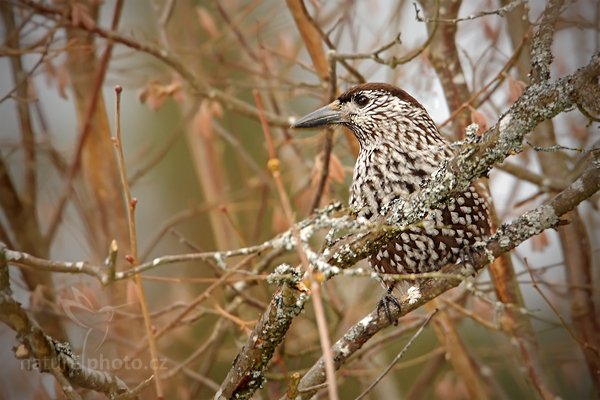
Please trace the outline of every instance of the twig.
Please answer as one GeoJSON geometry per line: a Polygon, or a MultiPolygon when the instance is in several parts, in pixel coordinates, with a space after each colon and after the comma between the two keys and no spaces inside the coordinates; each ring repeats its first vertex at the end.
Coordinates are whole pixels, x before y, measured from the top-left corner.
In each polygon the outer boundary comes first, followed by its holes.
{"type": "Polygon", "coordinates": [[[525,142],[533,149],[533,150],[541,152],[556,152],[564,150],[573,151],[581,153],[583,153],[594,150],[594,148],[593,148],[586,150],[582,148],[569,147],[557,144],[556,145],[548,146],[537,146],[528,141],[525,142]]]}
{"type": "MultiPolygon", "coordinates": [[[[191,354],[184,360],[178,363],[174,368],[170,369],[167,373],[163,375],[163,379],[169,379],[176,376],[183,368],[204,354],[209,348],[224,332],[224,330],[227,326],[223,318],[217,320],[213,328],[211,335],[205,340],[203,344],[199,347],[191,354]]],[[[228,305],[227,309],[230,309],[232,305],[237,306],[240,302],[239,301],[228,305]]],[[[215,391],[219,389],[219,385],[216,385],[215,391]]]]}
{"type": "MultiPolygon", "coordinates": [[[[329,49],[331,51],[336,51],[336,47],[327,34],[322,29],[320,25],[312,18],[308,15],[310,22],[318,31],[322,39],[329,49]]],[[[345,59],[340,59],[340,64],[353,76],[354,76],[358,83],[365,83],[366,79],[351,65],[345,59]]]]}
{"type": "MultiPolygon", "coordinates": [[[[63,218],[63,212],[71,196],[73,189],[73,183],[80,170],[81,164],[86,142],[91,132],[93,120],[93,116],[97,109],[100,100],[101,90],[112,54],[114,43],[109,41],[101,57],[95,77],[94,82],[93,89],[89,96],[90,100],[84,118],[75,149],[75,153],[64,180],[65,182],[58,202],[50,221],[48,230],[44,238],[51,243],[63,218]]],[[[117,28],[121,15],[123,4],[123,0],[117,0],[111,24],[111,30],[107,32],[113,32],[117,28]]],[[[64,14],[61,9],[54,10],[60,15],[64,14]]]]}
{"type": "Polygon", "coordinates": [[[179,324],[183,318],[187,316],[201,304],[211,296],[212,292],[221,287],[223,283],[239,269],[246,266],[252,256],[248,256],[233,267],[225,272],[221,277],[215,281],[199,295],[186,305],[186,307],[170,321],[159,329],[157,329],[154,335],[155,339],[157,340],[179,324]]]}
{"type": "Polygon", "coordinates": [[[487,100],[506,78],[508,76],[507,72],[512,68],[517,61],[527,41],[528,41],[526,36],[519,44],[517,48],[513,53],[494,78],[493,78],[479,90],[471,95],[469,99],[456,109],[451,114],[444,122],[439,125],[440,130],[442,128],[451,122],[466,108],[472,106],[473,108],[477,108],[487,100]],[[484,97],[480,99],[478,98],[485,93],[484,97]]]}
{"type": "MultiPolygon", "coordinates": [[[[244,115],[250,116],[254,118],[258,118],[258,112],[255,107],[223,91],[213,87],[207,86],[200,78],[196,77],[191,69],[163,49],[139,42],[132,38],[124,36],[116,32],[104,29],[99,26],[90,27],[83,25],[73,26],[71,19],[64,19],[62,22],[77,29],[81,29],[98,35],[101,37],[147,54],[157,59],[172,68],[185,79],[195,93],[200,96],[221,101],[227,107],[244,115]]],[[[36,2],[32,0],[22,0],[22,3],[42,14],[49,15],[55,18],[62,18],[64,13],[61,9],[36,2]]],[[[289,127],[291,119],[265,112],[265,116],[271,125],[282,127],[289,127]]]]}
{"type": "Polygon", "coordinates": [[[420,47],[409,52],[405,55],[401,57],[393,56],[387,59],[382,58],[379,54],[389,49],[395,45],[401,45],[401,35],[399,32],[393,40],[370,53],[355,53],[347,54],[334,52],[332,56],[335,59],[340,61],[369,59],[379,64],[386,65],[392,69],[399,65],[405,64],[416,58],[418,56],[425,51],[431,43],[437,31],[438,26],[436,24],[426,40],[420,47]]]}
{"type": "Polygon", "coordinates": [[[245,35],[238,28],[233,22],[223,7],[221,2],[216,1],[215,5],[217,10],[219,14],[233,33],[239,43],[241,48],[247,53],[254,62],[259,62],[260,60],[259,56],[255,52],[246,39],[245,35]]]}
{"type": "Polygon", "coordinates": [[[421,370],[419,375],[405,396],[405,400],[418,400],[424,398],[427,391],[432,386],[431,383],[435,381],[436,376],[445,364],[446,360],[446,355],[442,348],[438,348],[443,351],[441,351],[434,355],[429,361],[421,370]]]}
{"type": "MultiPolygon", "coordinates": [[[[309,208],[309,214],[319,207],[329,176],[331,154],[333,146],[333,127],[325,127],[325,135],[322,150],[320,155],[322,167],[321,167],[318,184],[312,201],[309,208]]],[[[335,99],[337,92],[336,58],[331,57],[334,53],[330,51],[329,56],[329,93],[328,98],[330,102],[335,99]]]]}
{"type": "Polygon", "coordinates": [[[420,336],[424,329],[429,323],[438,310],[434,309],[427,317],[420,327],[415,333],[409,340],[402,349],[395,357],[392,361],[376,379],[358,396],[357,395],[356,400],[359,400],[365,397],[391,370],[399,360],[403,357],[406,352],[412,345],[418,336],[420,336]]]}
{"type": "MultiPolygon", "coordinates": [[[[288,241],[282,236],[258,245],[228,251],[204,252],[162,256],[124,271],[117,271],[111,279],[112,274],[106,274],[104,266],[95,265],[84,261],[73,262],[49,260],[33,256],[25,252],[16,251],[8,248],[0,243],[0,252],[4,253],[6,258],[14,265],[33,268],[37,270],[64,273],[80,273],[91,276],[99,280],[102,284],[106,285],[116,281],[123,280],[161,266],[176,263],[195,261],[214,261],[223,267],[223,260],[233,257],[258,253],[268,249],[280,249],[288,247],[288,241]]],[[[313,219],[306,219],[304,223],[313,219]]],[[[300,222],[300,226],[305,225],[300,222]]]]}
{"type": "MultiPolygon", "coordinates": [[[[329,87],[329,101],[333,101],[336,95],[337,87],[337,80],[335,62],[331,57],[331,51],[327,59],[320,40],[323,38],[321,31],[310,16],[302,0],[287,0],[287,5],[292,15],[306,47],[310,55],[318,75],[323,82],[327,82],[329,87]]],[[[315,193],[308,210],[309,213],[313,212],[319,205],[326,186],[329,174],[329,170],[332,147],[333,130],[327,127],[322,149],[320,156],[322,164],[315,193]]]]}
{"type": "MultiPolygon", "coordinates": [[[[132,197],[127,176],[121,136],[120,102],[122,89],[118,84],[115,88],[116,99],[115,118],[115,129],[114,144],[116,149],[118,166],[127,212],[130,247],[130,263],[133,268],[138,264],[137,233],[135,218],[135,210],[138,200],[132,197]]],[[[158,351],[156,345],[152,323],[150,319],[143,285],[140,274],[135,274],[134,279],[137,293],[143,317],[147,335],[151,358],[151,366],[155,380],[156,395],[160,399],[164,398],[159,372],[160,363],[158,357],[158,351]]]]}
{"type": "Polygon", "coordinates": [[[262,103],[258,92],[254,90],[254,95],[261,122],[262,127],[267,143],[270,158],[268,164],[271,172],[273,176],[283,209],[291,229],[293,237],[296,243],[296,249],[298,253],[306,275],[310,283],[311,297],[315,313],[321,346],[325,363],[326,376],[328,387],[329,398],[332,400],[338,400],[337,387],[335,379],[335,372],[332,358],[330,350],[330,342],[327,329],[327,325],[320,292],[320,284],[322,279],[314,274],[303,246],[297,226],[294,221],[290,200],[286,193],[280,176],[279,167],[279,161],[277,157],[270,132],[269,126],[266,120],[262,115],[262,103]]]}
{"type": "Polygon", "coordinates": [[[550,308],[559,320],[561,324],[569,334],[575,342],[576,342],[584,349],[593,351],[597,355],[595,356],[600,356],[600,349],[594,347],[589,343],[585,341],[578,337],[574,331],[569,327],[569,325],[559,311],[543,292],[538,285],[538,281],[535,277],[535,275],[526,261],[525,264],[531,278],[532,283],[532,287],[537,291],[544,301],[550,308]]]}
{"type": "Polygon", "coordinates": [[[164,144],[154,154],[145,156],[143,165],[135,170],[133,174],[129,177],[130,186],[133,186],[153,168],[163,160],[168,153],[182,136],[183,130],[183,126],[179,126],[174,130],[172,131],[164,144]]]}
{"type": "MultiPolygon", "coordinates": [[[[109,373],[89,368],[81,363],[77,356],[73,354],[69,343],[62,343],[47,335],[29,318],[28,314],[12,296],[12,291],[9,284],[9,278],[8,261],[0,250],[0,321],[17,333],[17,338],[23,347],[15,350],[23,362],[30,362],[42,372],[52,372],[62,383],[62,387],[69,391],[70,385],[65,385],[64,379],[70,384],[104,393],[110,397],[119,394],[129,392],[127,385],[118,377],[109,373]]],[[[71,398],[76,398],[76,394],[71,394],[71,398]]],[[[68,397],[70,393],[65,393],[68,397]]]]}
{"type": "Polygon", "coordinates": [[[323,81],[327,81],[329,77],[328,70],[328,65],[327,58],[323,49],[319,32],[314,25],[310,23],[311,19],[302,0],[286,0],[287,6],[291,13],[313,63],[316,71],[322,82],[323,81]]]}
{"type": "MultiPolygon", "coordinates": [[[[31,90],[30,83],[31,74],[41,65],[46,58],[48,48],[51,42],[51,37],[47,40],[45,50],[29,73],[24,72],[23,58],[19,55],[15,55],[10,58],[12,75],[14,83],[14,90],[21,100],[16,102],[18,117],[19,117],[22,142],[24,175],[23,182],[23,189],[20,203],[31,220],[31,226],[27,229],[34,229],[39,233],[39,223],[36,210],[37,200],[37,192],[36,153],[34,132],[29,105],[26,100],[30,95],[31,90]]],[[[6,46],[17,49],[21,40],[21,29],[16,28],[15,17],[15,10],[11,5],[6,3],[0,6],[0,13],[4,19],[5,28],[6,46]]],[[[12,231],[18,231],[20,227],[14,226],[12,231]]]]}
{"type": "Polygon", "coordinates": [[[469,21],[483,17],[493,15],[497,15],[503,17],[508,13],[517,7],[527,2],[526,0],[513,0],[512,2],[505,5],[494,10],[487,11],[483,11],[463,17],[459,18],[444,19],[438,18],[424,18],[420,15],[420,11],[417,6],[417,3],[413,2],[413,4],[415,11],[415,17],[417,21],[429,23],[434,22],[448,24],[455,24],[459,22],[469,21]]]}
{"type": "Polygon", "coordinates": [[[496,165],[496,169],[510,174],[521,180],[527,181],[536,185],[540,188],[541,191],[559,191],[565,188],[566,184],[558,177],[552,177],[539,175],[527,168],[506,161],[501,164],[496,165]]]}
{"type": "Polygon", "coordinates": [[[441,301],[448,306],[455,309],[459,312],[472,319],[476,322],[489,329],[495,331],[499,330],[499,326],[497,324],[491,323],[478,315],[472,311],[469,310],[463,307],[456,302],[448,299],[442,298],[441,301]]]}

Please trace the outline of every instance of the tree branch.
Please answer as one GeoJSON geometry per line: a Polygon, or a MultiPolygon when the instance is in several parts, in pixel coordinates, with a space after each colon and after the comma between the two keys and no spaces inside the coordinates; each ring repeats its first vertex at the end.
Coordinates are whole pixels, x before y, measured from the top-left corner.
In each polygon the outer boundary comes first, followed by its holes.
{"type": "MultiPolygon", "coordinates": [[[[590,78],[600,75],[600,57],[596,54],[589,64],[576,72],[553,83],[530,86],[517,101],[481,139],[469,138],[458,155],[435,173],[429,183],[405,202],[398,202],[390,206],[387,221],[396,225],[371,226],[371,231],[351,234],[325,250],[319,258],[310,261],[329,278],[376,251],[383,244],[403,229],[422,220],[430,210],[442,206],[450,196],[464,191],[472,180],[488,173],[495,163],[501,162],[509,155],[520,150],[523,139],[537,124],[573,107],[580,98],[578,93],[593,84],[598,85],[598,81],[590,78]]],[[[559,217],[596,192],[600,183],[598,150],[593,150],[594,155],[583,175],[550,203],[526,213],[511,224],[500,228],[487,245],[486,254],[475,259],[477,267],[481,268],[499,255],[509,251],[525,240],[558,223],[559,217]]],[[[360,347],[369,338],[390,323],[385,319],[379,320],[375,311],[360,322],[342,345],[334,344],[333,357],[337,369],[343,362],[350,346],[360,347]]],[[[418,298],[410,298],[402,300],[402,314],[392,315],[396,319],[462,282],[458,277],[441,280],[430,280],[425,285],[421,285],[418,298]]],[[[238,376],[238,382],[224,381],[222,387],[237,387],[254,378],[263,378],[264,363],[257,365],[245,365],[248,369],[227,374],[238,376]]],[[[265,342],[270,338],[261,331],[255,331],[259,336],[252,336],[236,358],[246,357],[246,348],[251,348],[252,342],[257,341],[265,342]]],[[[460,273],[462,266],[446,266],[441,272],[460,273]]],[[[302,297],[296,296],[296,306],[302,308],[307,297],[304,292],[302,297]]],[[[317,380],[323,378],[322,360],[318,367],[317,380]]],[[[308,378],[310,383],[300,385],[304,388],[313,386],[314,379],[308,378]]],[[[290,323],[296,314],[283,315],[290,323]]],[[[272,348],[280,343],[269,341],[272,348]]]]}
{"type": "Polygon", "coordinates": [[[21,345],[16,348],[15,355],[22,360],[31,362],[31,366],[35,366],[42,372],[48,372],[53,374],[61,385],[67,397],[71,399],[76,399],[80,398],[71,385],[89,389],[104,393],[109,396],[113,396],[129,392],[127,385],[119,378],[106,372],[92,369],[83,365],[73,353],[68,343],[62,343],[45,334],[30,318],[17,301],[13,299],[9,281],[8,263],[4,253],[0,252],[0,320],[18,334],[17,338],[21,345]]]}
{"type": "MultiPolygon", "coordinates": [[[[581,202],[600,190],[600,150],[594,150],[593,156],[583,174],[569,186],[546,204],[538,207],[524,214],[509,224],[503,225],[487,244],[486,251],[478,254],[474,257],[474,270],[479,271],[494,258],[511,250],[524,241],[548,228],[555,227],[559,222],[559,217],[576,207],[581,202]]],[[[388,326],[389,322],[387,318],[379,318],[376,309],[350,328],[333,346],[332,349],[336,370],[367,341],[378,332],[388,326]]],[[[460,263],[445,266],[440,272],[448,277],[443,279],[430,279],[419,285],[419,295],[408,296],[401,300],[401,313],[395,308],[391,309],[393,318],[395,319],[407,314],[463,281],[457,277],[464,273],[464,268],[460,263]],[[456,274],[456,278],[449,277],[452,274],[456,274]]],[[[318,360],[301,379],[298,388],[301,400],[311,398],[317,391],[305,389],[324,383],[324,368],[322,360],[318,360]]]]}

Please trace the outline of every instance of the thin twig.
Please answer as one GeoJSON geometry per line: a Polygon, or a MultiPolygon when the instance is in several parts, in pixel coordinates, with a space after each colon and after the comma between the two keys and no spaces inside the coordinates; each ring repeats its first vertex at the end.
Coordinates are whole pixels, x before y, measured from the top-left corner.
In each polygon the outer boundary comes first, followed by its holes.
{"type": "Polygon", "coordinates": [[[356,397],[356,400],[359,400],[365,397],[391,370],[399,360],[403,357],[406,352],[412,345],[416,338],[420,336],[424,329],[429,323],[433,317],[438,311],[438,309],[434,309],[427,317],[420,327],[410,339],[402,349],[395,357],[392,361],[377,378],[360,395],[356,397]]]}
{"type": "MultiPolygon", "coordinates": [[[[75,153],[64,180],[64,185],[54,213],[50,219],[49,227],[46,233],[46,240],[51,243],[63,219],[63,213],[67,204],[70,200],[73,189],[73,183],[80,170],[81,164],[86,142],[92,131],[93,116],[97,109],[100,100],[102,85],[104,81],[114,46],[114,42],[109,40],[99,62],[94,81],[93,90],[89,95],[90,101],[85,113],[84,119],[75,148],[75,153]]],[[[111,30],[106,32],[114,32],[117,28],[120,19],[123,6],[123,0],[117,0],[111,24],[111,30]]],[[[55,10],[61,16],[64,12],[59,9],[55,10]]]]}
{"type": "MultiPolygon", "coordinates": [[[[138,200],[132,197],[127,176],[124,155],[122,146],[121,131],[120,105],[122,89],[118,84],[115,88],[116,98],[115,121],[115,130],[114,143],[117,155],[117,160],[127,212],[130,247],[131,254],[130,263],[133,268],[138,264],[137,243],[137,233],[135,217],[135,210],[138,200]]],[[[134,278],[136,290],[140,304],[146,330],[151,358],[151,366],[154,376],[156,394],[159,399],[164,398],[159,371],[160,365],[152,323],[149,315],[144,288],[140,274],[135,274],[134,278]]]]}
{"type": "Polygon", "coordinates": [[[544,301],[550,308],[559,320],[561,324],[569,334],[575,342],[576,342],[584,349],[593,351],[597,355],[595,356],[600,356],[600,349],[594,347],[587,342],[578,337],[576,333],[569,327],[569,325],[559,311],[543,292],[539,286],[537,280],[533,271],[530,267],[526,259],[524,264],[528,271],[531,278],[531,284],[533,288],[537,291],[544,301]]]}
{"type": "Polygon", "coordinates": [[[514,0],[510,3],[505,5],[494,10],[484,11],[469,15],[465,17],[457,18],[446,19],[440,18],[424,18],[420,15],[420,11],[417,6],[417,3],[413,2],[413,4],[415,11],[415,17],[417,21],[424,22],[428,23],[433,22],[449,24],[455,24],[459,22],[469,21],[483,17],[493,15],[504,17],[506,14],[522,4],[526,3],[526,0],[514,0]]]}
{"type": "Polygon", "coordinates": [[[527,35],[519,44],[517,48],[513,53],[494,78],[493,78],[479,90],[471,95],[471,97],[455,110],[452,113],[444,122],[439,125],[440,130],[442,128],[451,122],[466,108],[471,106],[476,109],[489,98],[506,78],[508,76],[507,72],[511,69],[518,60],[522,50],[528,41],[527,35]],[[480,99],[478,98],[485,93],[484,97],[480,99]]]}
{"type": "MultiPolygon", "coordinates": [[[[255,107],[221,90],[214,87],[207,86],[205,81],[203,81],[193,73],[193,71],[164,49],[148,44],[140,42],[131,37],[124,36],[114,31],[104,29],[99,26],[74,25],[72,19],[60,19],[63,23],[74,28],[84,30],[109,40],[110,43],[114,42],[147,54],[166,64],[182,76],[190,86],[193,92],[200,96],[220,101],[227,107],[242,114],[257,118],[258,112],[255,107]]],[[[22,3],[44,15],[49,15],[54,18],[62,18],[64,13],[61,9],[36,2],[32,0],[21,0],[22,3]]],[[[291,119],[265,112],[265,116],[271,125],[283,127],[290,127],[291,119]]]]}
{"type": "Polygon", "coordinates": [[[290,201],[281,180],[279,168],[279,161],[276,154],[268,123],[262,115],[262,102],[256,89],[254,95],[264,135],[266,140],[270,158],[268,164],[271,172],[273,176],[283,209],[291,229],[293,237],[296,243],[296,249],[299,255],[307,277],[310,283],[311,296],[315,313],[321,346],[325,362],[326,378],[328,385],[329,398],[333,400],[338,400],[337,387],[335,379],[335,371],[330,350],[330,340],[328,335],[326,319],[320,294],[320,280],[313,272],[304,249],[297,226],[295,223],[290,201]]]}
{"type": "MultiPolygon", "coordinates": [[[[329,176],[330,165],[332,148],[333,148],[333,127],[325,127],[325,136],[323,141],[323,145],[321,153],[318,157],[321,157],[321,167],[318,184],[312,201],[309,208],[309,214],[318,208],[325,190],[329,176]]],[[[336,59],[330,56],[334,53],[330,51],[329,56],[329,93],[328,97],[330,102],[336,98],[337,90],[336,59]]]]}

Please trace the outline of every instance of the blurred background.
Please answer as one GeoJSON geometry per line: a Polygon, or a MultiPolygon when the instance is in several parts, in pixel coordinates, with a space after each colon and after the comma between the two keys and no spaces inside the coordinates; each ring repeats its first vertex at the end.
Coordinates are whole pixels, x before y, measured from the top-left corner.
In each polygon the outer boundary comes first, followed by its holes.
{"type": "MultiPolygon", "coordinates": [[[[481,133],[493,125],[527,87],[533,33],[546,1],[290,1],[115,1],[47,2],[8,0],[1,3],[0,41],[0,240],[10,248],[48,259],[104,264],[113,240],[118,244],[117,271],[131,269],[127,211],[115,150],[116,85],[123,87],[120,114],[122,145],[130,191],[137,200],[135,220],[138,241],[136,262],[143,263],[165,255],[241,248],[266,241],[289,228],[266,163],[269,158],[252,91],[262,99],[296,221],[333,201],[346,202],[358,142],[341,127],[331,134],[289,130],[290,119],[307,113],[361,81],[384,81],[404,88],[423,104],[446,136],[458,141],[469,123],[479,123],[481,133]]],[[[569,215],[570,225],[535,236],[476,279],[477,294],[460,287],[442,296],[449,328],[456,332],[466,356],[474,363],[491,398],[532,398],[540,395],[525,363],[537,364],[543,386],[561,398],[594,398],[598,392],[598,348],[587,354],[581,343],[598,344],[598,333],[599,201],[596,195],[569,215]]],[[[249,259],[225,259],[227,267],[241,266],[246,273],[223,278],[224,271],[218,262],[195,261],[160,265],[141,276],[161,363],[160,384],[167,398],[212,398],[276,287],[264,279],[280,263],[298,264],[297,253],[269,251],[249,259]]],[[[152,374],[146,331],[134,278],[105,285],[84,274],[62,274],[10,267],[13,294],[46,333],[70,343],[85,365],[117,374],[133,389],[152,374]]],[[[575,109],[543,124],[530,134],[524,151],[492,171],[489,182],[499,223],[509,221],[545,201],[576,178],[584,150],[598,145],[598,124],[575,109]],[[536,152],[534,146],[555,149],[536,152]]],[[[429,326],[401,361],[371,393],[371,398],[469,398],[469,383],[448,358],[447,343],[429,326]]],[[[566,1],[554,30],[552,80],[573,72],[599,51],[599,4],[592,0],[566,1]]],[[[322,355],[313,310],[309,305],[292,326],[267,371],[268,382],[255,398],[277,398],[285,394],[292,372],[304,372],[322,355]]],[[[380,333],[343,367],[337,376],[341,398],[354,398],[381,372],[415,330],[402,328],[422,319],[425,311],[406,316],[398,326],[380,333]]],[[[337,276],[322,288],[332,341],[374,308],[383,291],[371,278],[337,276]]],[[[3,372],[0,376],[0,399],[61,398],[64,394],[52,376],[40,373],[14,356],[15,332],[0,325],[3,372]]],[[[156,398],[155,384],[149,384],[141,398],[156,398]]],[[[106,398],[102,394],[89,391],[84,398],[106,398]]]]}

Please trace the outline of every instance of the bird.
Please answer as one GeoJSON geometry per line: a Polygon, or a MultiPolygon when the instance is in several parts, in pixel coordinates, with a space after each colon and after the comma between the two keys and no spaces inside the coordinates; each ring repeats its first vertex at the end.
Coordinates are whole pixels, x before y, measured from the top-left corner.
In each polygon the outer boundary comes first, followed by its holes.
{"type": "MultiPolygon", "coordinates": [[[[349,196],[349,207],[354,214],[369,221],[382,216],[393,202],[407,198],[426,184],[433,174],[446,162],[456,155],[456,146],[443,136],[423,105],[404,90],[390,84],[373,82],[361,84],[350,88],[331,103],[298,119],[292,124],[292,128],[316,128],[331,125],[341,125],[350,129],[359,142],[360,148],[355,164],[349,196]]],[[[420,223],[409,226],[381,246],[368,260],[370,267],[381,277],[387,274],[427,273],[440,270],[446,264],[460,262],[478,242],[490,235],[491,226],[489,210],[490,199],[486,186],[480,181],[473,181],[465,191],[449,199],[442,207],[430,211],[420,223]]],[[[393,293],[397,289],[402,294],[402,286],[398,280],[380,279],[386,291],[377,306],[378,315],[382,309],[390,322],[396,324],[391,315],[391,307],[396,306],[400,312],[400,303],[393,293]]]]}

